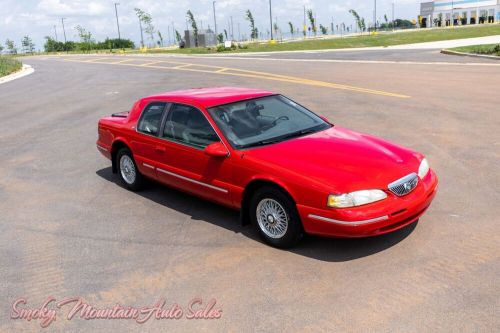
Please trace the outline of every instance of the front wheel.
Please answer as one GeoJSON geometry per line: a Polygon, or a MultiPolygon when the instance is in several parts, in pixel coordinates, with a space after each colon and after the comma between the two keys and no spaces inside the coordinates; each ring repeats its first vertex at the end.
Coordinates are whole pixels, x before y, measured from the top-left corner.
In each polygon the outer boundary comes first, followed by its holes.
{"type": "Polygon", "coordinates": [[[122,182],[126,188],[133,191],[137,191],[141,189],[143,185],[144,180],[137,167],[135,161],[131,152],[128,148],[123,148],[118,151],[117,158],[116,162],[118,166],[119,175],[122,182]]]}
{"type": "Polygon", "coordinates": [[[277,188],[267,186],[260,189],[253,195],[250,205],[250,213],[252,221],[263,240],[270,245],[279,248],[288,248],[297,244],[302,238],[304,233],[301,222],[294,203],[287,195],[277,188]]]}

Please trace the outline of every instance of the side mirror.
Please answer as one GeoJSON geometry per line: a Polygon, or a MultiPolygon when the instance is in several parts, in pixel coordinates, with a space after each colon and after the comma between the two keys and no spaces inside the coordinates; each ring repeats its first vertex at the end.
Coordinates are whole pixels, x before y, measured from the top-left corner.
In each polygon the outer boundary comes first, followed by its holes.
{"type": "Polygon", "coordinates": [[[205,154],[212,157],[227,157],[229,154],[229,152],[222,142],[219,141],[208,145],[204,150],[205,154]]]}

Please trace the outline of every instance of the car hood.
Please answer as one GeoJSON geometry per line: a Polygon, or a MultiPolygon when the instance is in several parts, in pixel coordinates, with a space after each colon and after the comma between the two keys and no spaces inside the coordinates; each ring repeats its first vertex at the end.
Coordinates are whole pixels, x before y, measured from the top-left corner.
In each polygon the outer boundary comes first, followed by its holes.
{"type": "Polygon", "coordinates": [[[344,193],[364,189],[386,189],[388,184],[410,173],[418,171],[419,164],[423,156],[409,149],[388,142],[379,138],[335,126],[327,130],[286,141],[261,147],[252,148],[244,151],[244,157],[251,161],[255,162],[254,166],[259,170],[259,165],[268,170],[272,168],[278,176],[288,175],[294,179],[302,179],[318,186],[326,186],[333,192],[344,193]]]}

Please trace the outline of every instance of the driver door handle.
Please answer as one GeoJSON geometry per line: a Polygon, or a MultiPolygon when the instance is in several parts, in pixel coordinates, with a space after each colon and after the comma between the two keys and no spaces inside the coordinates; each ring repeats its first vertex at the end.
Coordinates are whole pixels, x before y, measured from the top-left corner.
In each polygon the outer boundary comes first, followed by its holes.
{"type": "Polygon", "coordinates": [[[155,146],[155,148],[156,152],[161,153],[167,152],[166,151],[166,149],[162,146],[155,146]]]}

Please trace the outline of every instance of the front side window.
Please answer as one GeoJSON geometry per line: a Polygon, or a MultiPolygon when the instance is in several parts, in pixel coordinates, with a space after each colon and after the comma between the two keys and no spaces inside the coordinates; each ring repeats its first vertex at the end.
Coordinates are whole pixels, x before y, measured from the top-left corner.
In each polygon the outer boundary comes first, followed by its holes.
{"type": "Polygon", "coordinates": [[[137,129],[141,132],[147,134],[157,136],[159,130],[164,109],[166,104],[158,102],[159,103],[152,103],[147,106],[142,113],[137,129]]]}
{"type": "Polygon", "coordinates": [[[168,113],[163,132],[163,137],[175,141],[202,149],[212,143],[220,141],[216,133],[204,115],[196,108],[186,105],[174,104],[168,113]]]}
{"type": "Polygon", "coordinates": [[[275,95],[228,104],[207,109],[210,114],[226,137],[235,148],[239,149],[274,143],[315,132],[321,131],[331,127],[331,125],[312,112],[292,101],[280,95],[275,95]]]}

